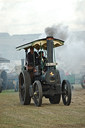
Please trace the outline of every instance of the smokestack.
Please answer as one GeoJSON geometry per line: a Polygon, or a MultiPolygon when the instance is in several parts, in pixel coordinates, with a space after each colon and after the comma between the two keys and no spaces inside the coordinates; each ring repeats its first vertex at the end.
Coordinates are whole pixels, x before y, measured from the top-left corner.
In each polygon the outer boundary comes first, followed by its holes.
{"type": "Polygon", "coordinates": [[[47,53],[48,63],[53,63],[53,44],[54,46],[53,41],[53,37],[47,37],[47,53]]]}

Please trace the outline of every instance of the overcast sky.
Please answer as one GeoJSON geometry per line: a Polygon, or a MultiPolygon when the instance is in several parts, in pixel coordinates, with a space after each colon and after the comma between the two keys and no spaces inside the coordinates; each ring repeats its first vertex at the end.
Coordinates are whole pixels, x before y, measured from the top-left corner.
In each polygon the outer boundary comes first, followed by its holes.
{"type": "Polygon", "coordinates": [[[60,23],[67,25],[72,30],[85,30],[85,0],[13,0],[0,0],[0,32],[7,32],[12,35],[15,34],[22,34],[39,33],[43,33],[46,27],[49,27],[53,25],[62,24],[60,23]]]}

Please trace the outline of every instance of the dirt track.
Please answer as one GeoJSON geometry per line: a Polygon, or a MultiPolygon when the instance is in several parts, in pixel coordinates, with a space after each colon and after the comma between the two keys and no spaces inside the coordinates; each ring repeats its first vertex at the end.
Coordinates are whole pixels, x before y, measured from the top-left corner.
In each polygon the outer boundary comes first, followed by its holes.
{"type": "Polygon", "coordinates": [[[72,102],[70,106],[64,106],[61,99],[61,101],[60,104],[56,105],[50,104],[48,99],[43,98],[43,102],[41,107],[35,107],[33,101],[32,101],[30,105],[26,106],[21,105],[19,101],[18,91],[17,93],[13,91],[11,92],[7,91],[0,93],[0,128],[85,128],[85,89],[82,89],[80,85],[74,85],[74,89],[72,92],[72,102]]]}

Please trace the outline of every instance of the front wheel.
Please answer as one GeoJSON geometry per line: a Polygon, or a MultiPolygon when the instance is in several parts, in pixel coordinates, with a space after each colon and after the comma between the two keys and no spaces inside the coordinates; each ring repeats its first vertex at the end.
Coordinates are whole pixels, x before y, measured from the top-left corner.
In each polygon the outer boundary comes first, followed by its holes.
{"type": "Polygon", "coordinates": [[[66,106],[70,105],[71,101],[71,86],[68,80],[63,80],[62,85],[62,98],[64,105],[68,105],[66,106]]]}
{"type": "Polygon", "coordinates": [[[38,80],[34,82],[33,87],[33,98],[35,105],[39,107],[40,105],[41,107],[42,101],[42,87],[40,81],[39,82],[38,80]]]}

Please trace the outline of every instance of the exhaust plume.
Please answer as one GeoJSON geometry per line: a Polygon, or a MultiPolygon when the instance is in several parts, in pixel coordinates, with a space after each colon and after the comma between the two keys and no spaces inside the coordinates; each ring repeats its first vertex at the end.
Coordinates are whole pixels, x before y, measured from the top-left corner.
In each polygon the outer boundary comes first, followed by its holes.
{"type": "Polygon", "coordinates": [[[57,25],[58,26],[54,25],[51,27],[47,27],[45,30],[46,35],[49,36],[53,36],[55,38],[60,39],[65,41],[67,39],[69,31],[68,28],[68,26],[65,26],[61,24],[57,25]]]}
{"type": "Polygon", "coordinates": [[[84,62],[85,54],[84,55],[85,47],[85,33],[84,31],[80,31],[70,32],[68,28],[68,26],[65,26],[61,24],[57,25],[55,25],[51,27],[47,27],[45,30],[46,35],[49,36],[53,36],[55,38],[60,39],[65,41],[63,46],[61,47],[59,47],[55,48],[55,54],[56,58],[55,59],[57,63],[58,61],[58,66],[64,70],[64,71],[72,73],[80,73],[80,71],[82,67],[82,65],[85,65],[85,60],[84,62]]]}

